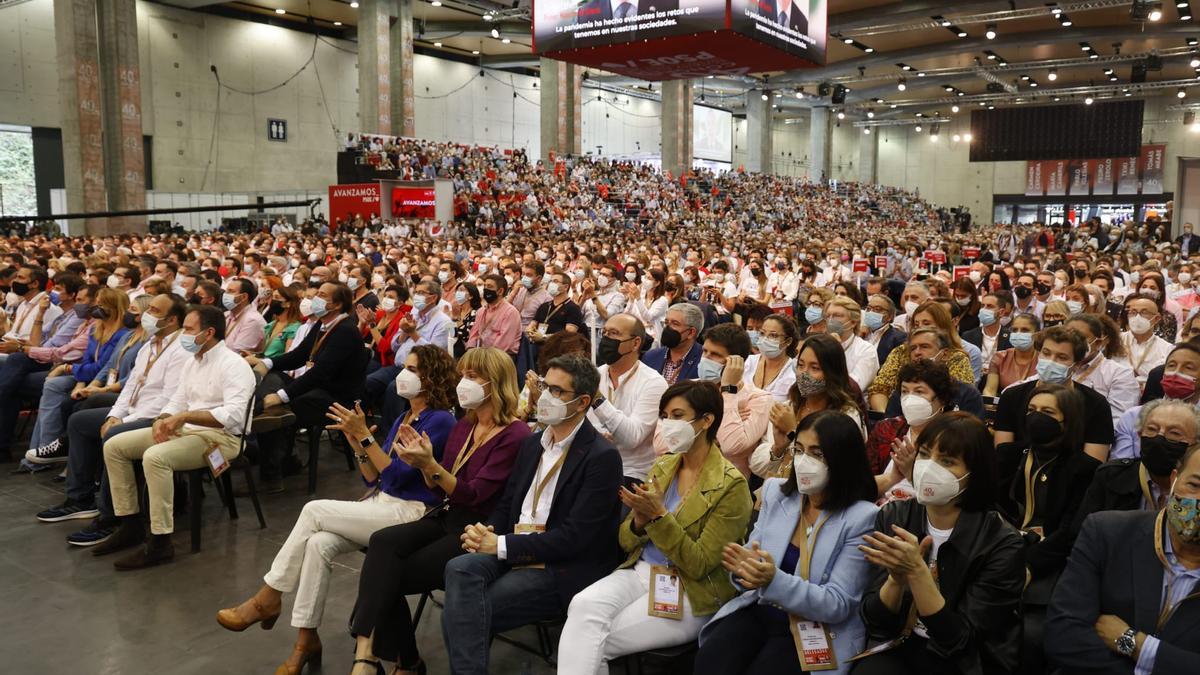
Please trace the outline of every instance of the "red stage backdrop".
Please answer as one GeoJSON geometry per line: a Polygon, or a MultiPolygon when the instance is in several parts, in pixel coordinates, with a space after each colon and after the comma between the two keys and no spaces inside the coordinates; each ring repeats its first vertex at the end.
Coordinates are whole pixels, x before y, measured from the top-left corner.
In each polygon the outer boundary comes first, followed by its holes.
{"type": "Polygon", "coordinates": [[[431,187],[394,187],[392,193],[392,213],[394,218],[409,219],[433,219],[437,216],[435,210],[436,202],[435,188],[431,187]]]}
{"type": "Polygon", "coordinates": [[[353,218],[356,214],[368,218],[372,215],[380,215],[380,187],[378,183],[361,183],[329,186],[329,221],[331,229],[335,229],[339,220],[346,218],[353,218]]]}
{"type": "Polygon", "coordinates": [[[821,65],[825,62],[828,0],[794,0],[786,6],[774,0],[620,0],[534,0],[533,13],[534,52],[559,60],[594,67],[645,80],[693,79],[709,75],[734,75],[821,65]]]}

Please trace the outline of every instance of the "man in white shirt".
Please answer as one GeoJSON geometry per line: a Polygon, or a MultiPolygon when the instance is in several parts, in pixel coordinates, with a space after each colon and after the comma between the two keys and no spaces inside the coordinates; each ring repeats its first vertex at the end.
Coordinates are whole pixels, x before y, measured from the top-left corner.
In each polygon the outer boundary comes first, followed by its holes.
{"type": "Polygon", "coordinates": [[[876,346],[858,336],[861,319],[861,308],[852,300],[843,296],[838,296],[829,301],[824,308],[824,316],[826,324],[826,333],[838,339],[844,351],[849,376],[864,393],[874,379],[880,367],[876,346]]]}
{"type": "Polygon", "coordinates": [[[622,313],[608,318],[597,350],[600,378],[599,392],[592,403],[588,418],[600,433],[611,440],[621,454],[626,487],[645,479],[654,460],[653,435],[658,419],[659,402],[668,385],[662,375],[640,361],[640,346],[646,335],[645,325],[631,315],[622,313]]]}
{"type": "MultiPolygon", "coordinates": [[[[45,270],[40,267],[23,266],[18,271],[11,282],[11,291],[22,299],[15,309],[9,331],[3,337],[5,342],[18,345],[27,342],[33,329],[38,313],[38,305],[46,295],[45,289],[49,278],[45,270]]],[[[57,305],[50,304],[40,316],[44,333],[63,312],[57,305]]],[[[0,350],[3,354],[9,353],[15,349],[0,350]]]]}
{"type": "Polygon", "coordinates": [[[1140,386],[1144,388],[1150,371],[1165,362],[1172,349],[1172,344],[1154,334],[1155,329],[1161,320],[1161,315],[1157,303],[1146,295],[1133,294],[1125,302],[1128,330],[1120,335],[1126,354],[1120,361],[1131,367],[1140,386]]]}
{"type": "Polygon", "coordinates": [[[445,569],[446,599],[442,621],[452,673],[487,673],[490,636],[527,624],[563,616],[576,593],[611,572],[617,564],[617,534],[621,508],[617,495],[621,480],[621,456],[588,420],[601,375],[585,357],[565,356],[549,362],[538,407],[539,418],[548,428],[523,442],[506,487],[487,524],[467,525],[461,539],[467,554],[450,560],[445,569]]]}
{"type": "MultiPolygon", "coordinates": [[[[110,548],[102,543],[114,532],[116,523],[109,494],[107,474],[103,473],[98,498],[95,492],[94,476],[101,465],[103,441],[124,432],[149,427],[173,395],[179,381],[179,376],[191,355],[180,347],[179,337],[187,306],[179,296],[159,295],[153,299],[142,316],[142,327],[150,337],[139,350],[125,383],[113,407],[78,410],[71,414],[67,427],[70,451],[67,456],[66,500],[62,506],[43,511],[36,517],[43,522],[58,522],[64,520],[98,517],[92,528],[68,537],[68,542],[77,545],[101,545],[92,551],[98,555],[120,549],[115,540],[110,548]]],[[[132,545],[141,541],[140,537],[123,545],[132,545]]]]}
{"type": "Polygon", "coordinates": [[[237,454],[248,407],[257,383],[250,365],[224,344],[225,316],[215,307],[195,307],[186,316],[179,339],[182,349],[195,356],[185,362],[177,389],[150,428],[126,432],[112,437],[104,444],[104,458],[109,477],[115,515],[121,520],[115,536],[123,540],[137,536],[132,530],[141,530],[137,489],[132,461],[142,461],[147,486],[151,536],[146,546],[113,563],[118,570],[134,570],[171,561],[175,555],[170,535],[173,531],[174,472],[198,469],[218,463],[222,465],[237,454]]]}

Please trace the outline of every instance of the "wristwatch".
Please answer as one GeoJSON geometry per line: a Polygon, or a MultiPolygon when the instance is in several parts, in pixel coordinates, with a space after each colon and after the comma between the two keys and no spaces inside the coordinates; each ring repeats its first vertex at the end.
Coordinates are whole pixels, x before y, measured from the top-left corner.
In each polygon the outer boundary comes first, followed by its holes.
{"type": "Polygon", "coordinates": [[[1115,639],[1115,645],[1118,652],[1127,657],[1133,657],[1137,647],[1136,637],[1137,632],[1134,628],[1130,628],[1115,639]]]}
{"type": "Polygon", "coordinates": [[[358,440],[360,446],[365,449],[369,447],[375,443],[373,436],[368,436],[358,440]]]}
{"type": "Polygon", "coordinates": [[[739,391],[739,386],[735,384],[731,384],[729,385],[725,385],[721,387],[720,391],[723,393],[737,394],[739,391]]]}
{"type": "Polygon", "coordinates": [[[597,410],[607,399],[602,395],[598,395],[593,401],[590,406],[593,410],[597,410]]]}

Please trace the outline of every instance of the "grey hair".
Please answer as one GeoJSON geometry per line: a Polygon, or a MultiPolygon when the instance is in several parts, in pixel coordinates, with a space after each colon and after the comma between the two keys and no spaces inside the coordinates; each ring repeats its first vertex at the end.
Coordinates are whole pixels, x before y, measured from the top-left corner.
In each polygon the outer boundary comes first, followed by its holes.
{"type": "Polygon", "coordinates": [[[911,281],[906,284],[905,289],[912,288],[918,288],[923,292],[927,299],[932,297],[932,293],[926,283],[922,281],[911,281]]]}
{"type": "Polygon", "coordinates": [[[432,295],[434,295],[440,298],[442,294],[442,289],[439,283],[433,280],[427,280],[422,282],[421,282],[418,288],[423,292],[432,295]]]}
{"type": "Polygon", "coordinates": [[[1149,418],[1153,412],[1162,409],[1179,409],[1187,412],[1190,416],[1195,427],[1196,435],[1200,438],[1200,410],[1190,403],[1176,399],[1161,398],[1143,405],[1137,417],[1136,429],[1140,434],[1149,418]]]}
{"type": "Polygon", "coordinates": [[[946,349],[952,346],[948,335],[936,328],[927,327],[917,329],[909,333],[908,337],[909,341],[913,337],[920,335],[934,335],[938,342],[940,349],[946,349]]]}
{"type": "Polygon", "coordinates": [[[682,314],[684,323],[688,326],[695,329],[698,335],[704,330],[704,316],[700,309],[694,305],[686,302],[682,302],[669,306],[668,312],[676,311],[682,314]]]}
{"type": "Polygon", "coordinates": [[[868,297],[868,302],[873,299],[877,300],[883,303],[887,306],[889,315],[892,319],[895,317],[898,310],[894,301],[885,294],[875,294],[868,297]]]}
{"type": "Polygon", "coordinates": [[[551,360],[547,365],[547,372],[551,369],[558,369],[568,374],[571,378],[573,387],[577,396],[586,395],[594,399],[598,389],[600,378],[598,370],[588,358],[578,355],[562,355],[551,360]]]}

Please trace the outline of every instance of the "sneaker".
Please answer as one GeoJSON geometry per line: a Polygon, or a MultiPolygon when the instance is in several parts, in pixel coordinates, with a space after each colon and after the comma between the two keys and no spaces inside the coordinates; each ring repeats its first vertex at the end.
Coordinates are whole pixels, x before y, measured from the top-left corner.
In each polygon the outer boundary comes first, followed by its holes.
{"type": "Polygon", "coordinates": [[[64,462],[68,460],[68,455],[67,448],[57,439],[46,445],[37,448],[31,449],[26,452],[25,457],[29,462],[36,464],[50,464],[64,462]]]}
{"type": "Polygon", "coordinates": [[[82,530],[68,535],[66,539],[69,544],[82,547],[89,547],[102,543],[111,537],[115,531],[115,527],[111,527],[99,524],[99,521],[94,521],[82,530]]]}
{"type": "Polygon", "coordinates": [[[45,522],[58,522],[75,519],[92,519],[98,516],[99,512],[94,504],[79,502],[68,499],[60,506],[49,508],[35,515],[38,521],[45,522]]]}

